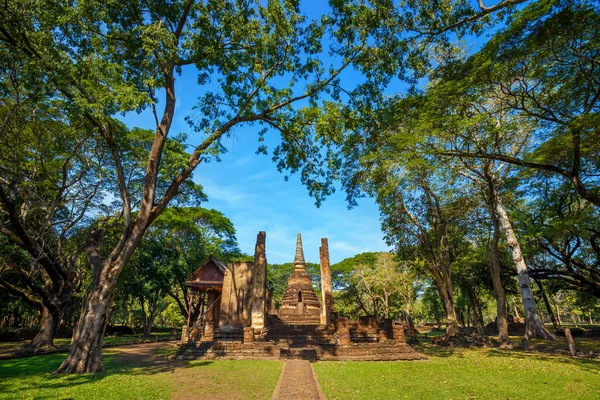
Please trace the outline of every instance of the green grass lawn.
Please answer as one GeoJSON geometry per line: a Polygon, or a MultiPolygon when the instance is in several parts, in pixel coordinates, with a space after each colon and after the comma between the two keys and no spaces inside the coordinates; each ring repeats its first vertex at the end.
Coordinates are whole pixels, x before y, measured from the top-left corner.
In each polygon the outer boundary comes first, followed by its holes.
{"type": "Polygon", "coordinates": [[[268,399],[273,391],[283,364],[278,361],[212,361],[172,362],[155,367],[136,367],[120,361],[113,351],[106,350],[104,358],[108,373],[92,375],[55,375],[51,374],[64,358],[64,354],[58,354],[0,361],[0,399],[163,399],[176,398],[233,399],[268,399]]]}
{"type": "MultiPolygon", "coordinates": [[[[125,343],[152,341],[156,341],[160,337],[174,336],[167,332],[157,332],[147,336],[140,334],[116,336],[105,336],[103,343],[107,345],[115,345],[125,343]]],[[[24,341],[0,342],[0,349],[3,347],[10,347],[21,346],[29,342],[29,340],[24,341]]],[[[55,338],[54,343],[55,347],[61,347],[69,345],[71,340],[70,338],[55,338]]],[[[173,335],[176,337],[180,337],[180,335],[173,335]]]]}
{"type": "Polygon", "coordinates": [[[567,357],[529,352],[492,349],[447,349],[420,344],[416,350],[430,354],[430,361],[384,362],[321,362],[313,365],[323,390],[329,400],[340,399],[466,399],[600,399],[600,360],[572,359],[567,357]]]}

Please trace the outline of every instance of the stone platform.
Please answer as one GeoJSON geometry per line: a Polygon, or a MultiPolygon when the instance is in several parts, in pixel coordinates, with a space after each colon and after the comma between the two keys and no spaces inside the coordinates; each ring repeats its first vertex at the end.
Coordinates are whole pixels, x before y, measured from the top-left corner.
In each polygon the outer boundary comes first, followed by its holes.
{"type": "Polygon", "coordinates": [[[262,342],[244,343],[240,341],[214,341],[185,344],[181,346],[177,353],[177,359],[227,359],[231,360],[242,359],[302,359],[312,361],[386,361],[409,360],[427,360],[427,356],[417,352],[407,344],[377,343],[353,343],[349,345],[330,344],[326,343],[299,345],[291,345],[287,343],[262,342]]]}
{"type": "Polygon", "coordinates": [[[226,332],[216,331],[213,339],[182,344],[177,354],[178,359],[302,359],[312,361],[384,361],[407,360],[426,360],[427,356],[417,352],[405,342],[402,325],[379,323],[372,318],[367,318],[356,321],[349,321],[345,319],[339,319],[337,324],[319,325],[289,325],[275,316],[268,315],[269,327],[258,334],[251,328],[233,330],[226,332]]]}

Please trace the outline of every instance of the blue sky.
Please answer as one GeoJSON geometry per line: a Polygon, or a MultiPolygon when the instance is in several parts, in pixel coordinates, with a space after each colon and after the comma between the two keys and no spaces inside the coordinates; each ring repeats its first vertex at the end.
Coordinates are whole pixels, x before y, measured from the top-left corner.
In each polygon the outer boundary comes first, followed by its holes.
{"type": "MultiPolygon", "coordinates": [[[[385,251],[389,249],[384,242],[380,225],[378,208],[373,199],[367,198],[361,200],[358,207],[348,211],[344,193],[338,191],[317,208],[297,175],[291,175],[286,182],[283,174],[279,173],[270,156],[255,154],[259,145],[256,129],[246,127],[235,130],[233,136],[223,141],[229,152],[220,156],[222,161],[200,164],[194,174],[193,180],[202,185],[209,200],[203,207],[215,209],[225,214],[234,224],[240,249],[247,254],[253,254],[257,233],[262,230],[266,231],[266,250],[268,263],[293,262],[297,232],[302,234],[305,258],[309,262],[319,262],[320,238],[327,237],[329,241],[330,257],[332,264],[366,251],[385,251]]],[[[176,113],[170,134],[187,133],[189,145],[197,145],[200,140],[199,134],[192,132],[184,119],[191,111],[203,89],[196,81],[196,69],[189,65],[176,80],[176,113]]],[[[129,113],[123,119],[128,126],[155,130],[155,120],[148,110],[140,114],[129,113]]],[[[307,12],[311,19],[326,11],[327,2],[310,2],[307,12]]],[[[264,138],[271,152],[279,140],[277,132],[269,132],[264,138]]],[[[162,106],[159,102],[156,110],[161,111],[162,106]]],[[[347,80],[360,77],[347,76],[347,80]]]]}
{"type": "MultiPolygon", "coordinates": [[[[236,129],[232,136],[222,142],[229,151],[220,156],[221,162],[202,163],[196,169],[193,180],[202,185],[209,200],[203,207],[216,209],[226,215],[234,223],[241,251],[253,255],[257,232],[264,230],[267,234],[266,248],[268,263],[281,263],[293,261],[297,232],[302,234],[306,261],[319,263],[319,247],[321,237],[328,237],[331,262],[334,263],[363,252],[387,250],[380,227],[378,207],[372,199],[366,198],[361,200],[358,207],[348,211],[344,193],[338,191],[317,208],[297,175],[291,175],[286,182],[283,174],[279,173],[270,156],[255,154],[259,144],[256,129],[244,127],[236,129]]],[[[175,117],[170,134],[187,133],[189,144],[196,145],[200,140],[199,134],[192,132],[184,118],[191,113],[202,88],[196,84],[196,70],[189,66],[176,80],[177,103],[175,117]]],[[[154,116],[148,110],[140,114],[129,113],[122,120],[129,126],[155,130],[154,116]]],[[[278,141],[278,133],[270,132],[265,135],[265,142],[271,151],[278,141]]],[[[161,111],[162,105],[159,101],[157,110],[161,111]]]]}
{"type": "MultiPolygon", "coordinates": [[[[373,199],[367,198],[360,200],[358,207],[348,211],[344,193],[339,191],[330,197],[318,209],[297,176],[292,175],[287,182],[277,170],[270,156],[257,155],[258,142],[257,129],[242,127],[234,131],[232,137],[222,141],[229,152],[220,156],[222,161],[199,165],[194,174],[194,181],[202,185],[209,199],[203,206],[221,211],[234,223],[240,248],[244,253],[253,254],[256,235],[261,229],[267,232],[267,260],[272,263],[292,262],[293,258],[297,232],[302,233],[306,261],[319,262],[320,238],[325,237],[329,238],[330,256],[333,263],[366,251],[387,251],[380,225],[378,208],[373,199]]],[[[203,90],[202,86],[197,84],[195,67],[187,66],[176,80],[176,113],[170,134],[187,133],[189,145],[197,145],[201,138],[198,133],[193,133],[184,119],[192,110],[203,90]]],[[[129,113],[123,119],[128,126],[155,129],[154,117],[148,110],[140,114],[129,113]]],[[[313,18],[325,11],[326,3],[306,2],[311,5],[308,15],[313,18]]],[[[276,132],[268,132],[264,140],[271,152],[279,140],[276,132]]],[[[467,45],[472,52],[481,46],[488,38],[472,38],[467,45]]],[[[355,71],[346,71],[342,77],[345,81],[362,79],[355,71]]],[[[390,93],[403,91],[403,85],[393,85],[389,89],[390,93]]],[[[210,90],[216,90],[216,82],[210,86],[210,90]]],[[[159,102],[156,110],[161,111],[162,106],[159,102]]]]}

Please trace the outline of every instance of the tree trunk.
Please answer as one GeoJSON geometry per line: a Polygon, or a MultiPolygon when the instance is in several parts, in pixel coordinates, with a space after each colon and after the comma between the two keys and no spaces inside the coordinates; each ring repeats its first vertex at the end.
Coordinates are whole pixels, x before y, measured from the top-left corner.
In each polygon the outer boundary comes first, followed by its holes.
{"type": "Polygon", "coordinates": [[[146,336],[146,337],[151,335],[152,322],[148,321],[150,320],[145,320],[144,323],[144,331],[143,335],[146,336]]]}
{"type": "Polygon", "coordinates": [[[408,328],[410,337],[416,337],[416,332],[413,319],[412,318],[410,314],[410,308],[407,306],[405,310],[405,318],[408,328]]]}
{"type": "Polygon", "coordinates": [[[514,315],[515,321],[516,322],[520,322],[521,320],[521,319],[517,305],[515,300],[513,298],[512,302],[514,315]]]}
{"type": "Polygon", "coordinates": [[[554,306],[556,311],[556,315],[559,328],[560,327],[562,326],[561,315],[560,313],[560,309],[556,303],[557,302],[554,302],[554,306]]]}
{"type": "Polygon", "coordinates": [[[102,345],[107,323],[107,318],[112,302],[118,276],[122,269],[125,260],[119,258],[121,264],[99,261],[99,241],[98,239],[92,255],[88,254],[88,258],[93,269],[93,277],[88,294],[83,304],[80,317],[72,338],[70,350],[67,357],[59,367],[56,373],[93,373],[105,371],[102,359],[102,345]]]}
{"type": "Polygon", "coordinates": [[[537,285],[540,290],[540,295],[541,293],[546,308],[549,315],[554,328],[554,329],[558,329],[558,324],[550,303],[546,293],[543,286],[540,281],[536,279],[535,281],[537,285]]]}
{"type": "Polygon", "coordinates": [[[540,317],[530,284],[530,280],[528,272],[527,266],[524,260],[520,245],[514,232],[507,213],[500,199],[496,196],[496,210],[506,236],[508,244],[512,251],[512,257],[517,271],[522,301],[525,312],[526,330],[525,336],[527,339],[536,338],[551,340],[556,340],[556,337],[544,327],[543,322],[540,317]]]}
{"type": "Polygon", "coordinates": [[[446,320],[447,326],[446,331],[446,335],[451,336],[458,336],[459,330],[457,319],[456,312],[453,301],[452,295],[447,291],[443,285],[438,285],[438,291],[439,293],[446,312],[446,320]]]}
{"type": "Polygon", "coordinates": [[[59,312],[55,309],[53,312],[47,307],[42,305],[40,315],[40,329],[32,341],[24,346],[24,350],[35,351],[41,349],[53,348],[54,346],[53,341],[59,326],[61,317],[59,312]]]}
{"type": "Polygon", "coordinates": [[[483,321],[483,317],[481,308],[481,304],[478,299],[476,293],[470,291],[469,295],[472,306],[471,306],[473,314],[473,321],[478,333],[482,334],[484,330],[483,321]]]}
{"type": "Polygon", "coordinates": [[[441,330],[441,322],[439,310],[438,310],[436,306],[436,309],[434,311],[434,317],[436,321],[437,328],[441,330]]]}
{"type": "Polygon", "coordinates": [[[500,222],[496,210],[496,201],[497,197],[495,185],[491,178],[488,178],[488,208],[493,228],[493,234],[490,249],[490,270],[493,286],[493,294],[496,300],[496,321],[499,331],[498,340],[504,344],[509,343],[508,324],[508,319],[505,290],[502,285],[501,278],[501,268],[499,251],[500,229],[500,222]]]}
{"type": "Polygon", "coordinates": [[[148,314],[145,316],[144,321],[144,336],[150,336],[153,324],[157,313],[158,301],[155,299],[152,304],[148,314]]]}
{"type": "Polygon", "coordinates": [[[459,330],[455,307],[454,308],[453,296],[452,292],[448,288],[447,284],[452,288],[450,279],[444,280],[438,272],[440,270],[434,266],[430,266],[429,268],[432,273],[446,316],[446,320],[447,326],[446,331],[446,335],[451,336],[458,336],[459,330]]]}

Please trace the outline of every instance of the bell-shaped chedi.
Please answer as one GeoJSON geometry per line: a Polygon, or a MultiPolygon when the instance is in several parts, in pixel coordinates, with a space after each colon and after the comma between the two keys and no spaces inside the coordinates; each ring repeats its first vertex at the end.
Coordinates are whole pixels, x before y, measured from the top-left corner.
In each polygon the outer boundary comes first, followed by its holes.
{"type": "Polygon", "coordinates": [[[320,324],[320,302],[313,289],[310,276],[306,272],[305,263],[302,245],[301,234],[298,233],[296,251],[294,262],[294,270],[288,281],[288,286],[286,292],[283,297],[283,303],[279,310],[278,314],[280,319],[289,324],[320,324]]]}

